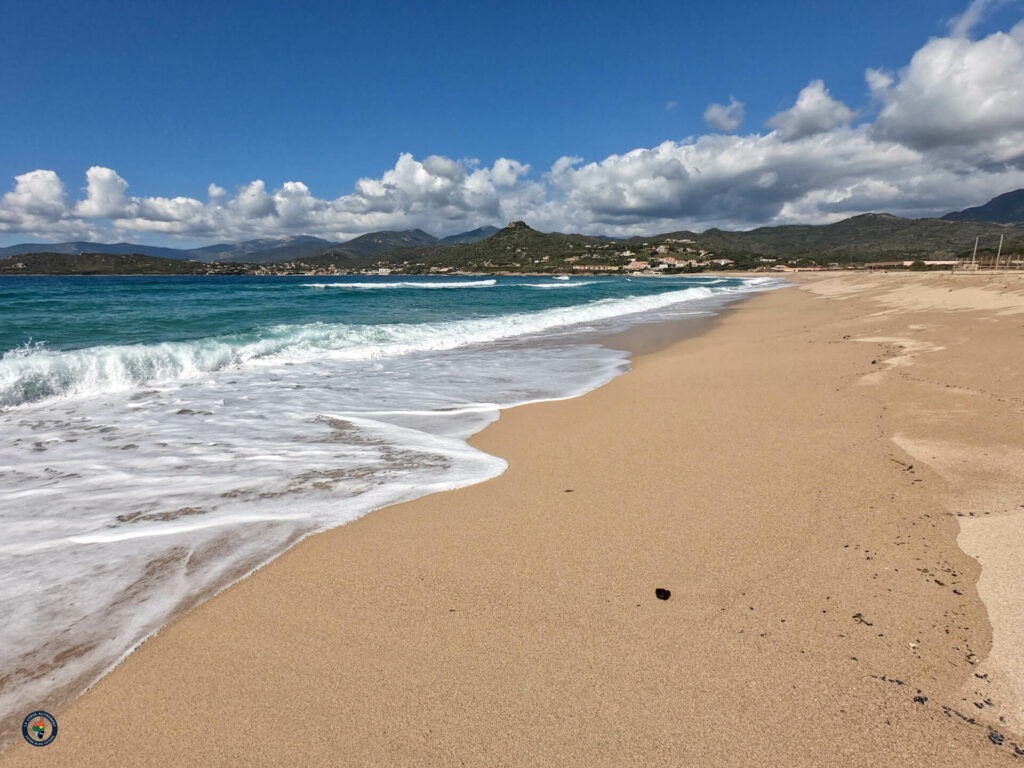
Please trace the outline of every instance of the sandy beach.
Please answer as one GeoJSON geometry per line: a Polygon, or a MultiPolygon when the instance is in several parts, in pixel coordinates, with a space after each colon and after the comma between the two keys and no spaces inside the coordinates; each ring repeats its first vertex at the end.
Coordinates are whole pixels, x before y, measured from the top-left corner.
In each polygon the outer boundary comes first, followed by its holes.
{"type": "Polygon", "coordinates": [[[384,509],[303,542],[261,570],[166,627],[78,700],[58,712],[59,738],[43,749],[17,742],[0,757],[0,765],[120,766],[337,765],[953,766],[1013,764],[1024,751],[1024,474],[1024,274],[815,274],[794,276],[799,285],[755,296],[729,309],[704,332],[635,357],[631,372],[578,399],[512,408],[471,442],[510,463],[496,480],[384,509]],[[656,599],[655,588],[672,590],[669,601],[656,599]]]}

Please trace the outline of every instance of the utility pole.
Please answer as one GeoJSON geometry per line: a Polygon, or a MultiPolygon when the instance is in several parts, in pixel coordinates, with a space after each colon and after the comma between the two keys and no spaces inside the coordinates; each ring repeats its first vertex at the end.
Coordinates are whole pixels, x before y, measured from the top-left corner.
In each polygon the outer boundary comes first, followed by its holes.
{"type": "Polygon", "coordinates": [[[975,244],[974,249],[972,256],[972,269],[977,270],[977,264],[976,259],[978,244],[980,237],[981,236],[977,236],[975,244]]]}
{"type": "Polygon", "coordinates": [[[999,266],[1000,255],[1001,257],[1001,251],[1003,244],[1004,235],[1001,233],[999,245],[997,253],[995,266],[997,270],[999,266]]]}

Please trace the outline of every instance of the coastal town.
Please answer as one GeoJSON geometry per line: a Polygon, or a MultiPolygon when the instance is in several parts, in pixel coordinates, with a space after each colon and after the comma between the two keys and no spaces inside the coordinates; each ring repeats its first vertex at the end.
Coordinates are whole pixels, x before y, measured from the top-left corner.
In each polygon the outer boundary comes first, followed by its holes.
{"type": "MultiPolygon", "coordinates": [[[[628,248],[621,250],[610,244],[601,245],[576,255],[568,255],[560,258],[547,255],[532,259],[525,248],[516,249],[510,260],[485,259],[471,271],[506,271],[518,273],[528,272],[541,274],[562,273],[612,274],[619,273],[650,275],[734,268],[735,260],[727,258],[719,258],[706,250],[692,245],[693,241],[668,240],[655,245],[644,243],[637,253],[628,248]]],[[[347,268],[337,263],[307,270],[303,274],[320,275],[459,274],[468,271],[451,266],[432,265],[422,261],[382,259],[367,268],[347,268]]],[[[295,274],[307,265],[300,261],[263,265],[252,272],[257,275],[295,274]]],[[[573,244],[565,243],[566,250],[571,254],[574,248],[573,244]]],[[[775,260],[765,260],[766,264],[775,260]]]]}
{"type": "Polygon", "coordinates": [[[481,240],[442,245],[435,237],[425,244],[408,245],[415,235],[431,238],[423,232],[378,232],[290,257],[276,251],[205,260],[189,257],[185,250],[173,258],[143,252],[113,253],[99,251],[19,252],[0,258],[0,274],[80,274],[84,275],[145,274],[229,276],[319,276],[515,274],[522,275],[608,275],[660,276],[725,271],[777,273],[847,270],[933,270],[1024,269],[1024,238],[1021,227],[934,220],[909,220],[874,213],[819,227],[778,227],[749,232],[674,233],[617,240],[602,236],[539,232],[522,221],[511,221],[502,229],[491,228],[481,240]]]}

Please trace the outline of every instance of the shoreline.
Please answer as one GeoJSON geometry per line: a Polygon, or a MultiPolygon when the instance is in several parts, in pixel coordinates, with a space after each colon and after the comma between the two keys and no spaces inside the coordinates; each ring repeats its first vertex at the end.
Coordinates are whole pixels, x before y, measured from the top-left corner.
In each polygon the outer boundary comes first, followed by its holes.
{"type": "MultiPolygon", "coordinates": [[[[26,643],[19,660],[7,667],[10,674],[1,697],[6,724],[0,731],[0,750],[18,739],[17,716],[25,699],[34,699],[36,706],[56,712],[61,710],[117,667],[148,638],[207,599],[265,566],[284,551],[312,533],[308,527],[291,535],[277,548],[269,548],[241,561],[236,568],[233,560],[224,559],[232,568],[221,568],[222,579],[199,583],[199,588],[185,593],[174,603],[165,602],[172,610],[140,628],[132,624],[131,615],[120,624],[135,628],[126,641],[101,645],[109,627],[116,627],[117,612],[108,613],[104,620],[102,611],[94,611],[101,623],[89,634],[90,627],[64,619],[64,625],[69,627],[67,634],[50,640],[48,631],[37,629],[26,643]],[[61,661],[52,662],[54,658],[72,660],[66,667],[61,661]],[[103,653],[91,653],[99,644],[103,653]]],[[[580,338],[569,343],[582,349],[610,340],[611,344],[598,354],[579,352],[599,359],[612,358],[600,377],[583,379],[571,390],[553,380],[548,387],[540,381],[541,389],[537,396],[557,400],[577,396],[587,388],[594,387],[623,372],[628,364],[626,355],[608,351],[612,345],[621,350],[657,336],[659,345],[682,333],[697,334],[709,318],[699,313],[677,320],[663,320],[651,324],[650,316],[642,333],[611,334],[591,328],[580,332],[580,338]],[[670,330],[655,331],[665,326],[670,330]]],[[[190,555],[187,541],[184,549],[165,547],[167,554],[160,560],[168,565],[162,575],[151,578],[148,564],[145,573],[139,568],[133,581],[125,580],[123,592],[109,589],[97,591],[97,601],[110,592],[116,596],[107,602],[113,609],[124,604],[123,594],[129,599],[140,591],[168,589],[174,595],[175,573],[181,572],[186,582],[190,575],[185,569],[194,564],[200,569],[214,560],[196,554],[212,548],[193,542],[190,555]]],[[[353,512],[353,499],[335,500],[333,510],[324,510],[328,514],[341,513],[350,520],[370,509],[378,509],[421,495],[436,491],[437,485],[455,486],[482,481],[504,470],[505,461],[477,453],[478,461],[491,466],[470,475],[452,474],[429,487],[408,486],[401,494],[379,495],[353,512]]],[[[77,602],[65,596],[77,593],[70,583],[67,590],[50,586],[48,593],[60,597],[73,613],[77,602]]],[[[503,410],[536,400],[521,398],[500,398],[494,401],[512,403],[503,410]]],[[[91,600],[89,593],[97,587],[82,585],[78,602],[91,600]]],[[[492,413],[484,421],[499,417],[496,405],[487,405],[485,409],[492,413]]],[[[470,430],[464,430],[459,437],[460,450],[468,450],[464,439],[470,430]]],[[[130,552],[125,552],[124,571],[132,565],[130,552]]],[[[720,301],[736,301],[744,296],[740,294],[723,297],[720,301]]],[[[225,543],[236,536],[229,532],[221,537],[225,543]]],[[[64,494],[70,503],[76,501],[77,494],[64,494]]],[[[478,420],[472,429],[480,430],[486,424],[478,420]]],[[[52,562],[59,570],[63,561],[59,558],[52,562]]],[[[245,530],[238,528],[238,537],[244,540],[245,530]]],[[[541,347],[547,343],[541,335],[537,342],[541,347]]],[[[363,495],[359,502],[371,497],[363,495]]]]}
{"type": "MultiPolygon", "coordinates": [[[[999,756],[983,729],[949,715],[941,706],[983,719],[958,693],[972,681],[965,646],[987,664],[986,609],[974,595],[975,564],[956,547],[956,515],[929,516],[948,494],[948,481],[926,467],[907,474],[910,442],[889,444],[897,401],[908,403],[906,376],[932,349],[901,354],[898,341],[844,339],[836,325],[855,324],[857,337],[883,338],[886,323],[907,326],[901,310],[866,320],[860,310],[878,306],[829,273],[797,289],[762,293],[723,308],[703,332],[633,359],[630,373],[578,398],[511,408],[469,443],[510,462],[507,473],[484,483],[386,508],[302,542],[245,580],[165,627],[59,716],[62,736],[46,752],[71,764],[155,760],[167,764],[228,764],[255,747],[267,763],[313,760],[366,764],[578,762],[620,764],[641,755],[649,765],[691,760],[724,765],[744,754],[763,764],[870,764],[899,757],[941,765],[999,756]],[[197,723],[225,705],[247,726],[211,747],[197,723]],[[303,740],[287,716],[313,706],[331,724],[316,745],[303,740]],[[934,576],[945,562],[962,578],[957,596],[913,563],[937,558],[934,576]],[[127,716],[142,725],[143,743],[123,744],[115,724],[127,716]],[[960,618],[953,626],[928,626],[945,612],[960,618]],[[669,603],[654,600],[655,585],[673,589],[669,603]],[[932,705],[911,701],[918,687],[927,693],[932,705]]],[[[16,744],[0,760],[24,760],[28,745],[16,744]]],[[[1001,322],[997,300],[984,325],[1001,322]]]]}
{"type": "MultiPolygon", "coordinates": [[[[120,655],[102,667],[95,667],[88,676],[81,676],[51,689],[37,705],[55,712],[61,711],[87,692],[119,666],[149,639],[211,598],[266,567],[289,549],[310,536],[332,529],[328,528],[303,533],[299,538],[292,537],[285,548],[264,561],[249,560],[243,568],[234,570],[228,582],[204,588],[200,594],[180,603],[174,612],[165,619],[164,623],[136,641],[120,655]]],[[[700,334],[728,307],[741,302],[751,294],[740,294],[728,298],[713,309],[678,318],[650,321],[618,331],[594,331],[578,340],[580,344],[596,345],[629,353],[629,357],[662,348],[676,339],[700,334]]],[[[19,739],[18,731],[8,723],[0,733],[0,754],[19,739]]],[[[500,407],[502,412],[539,402],[556,402],[581,396],[574,394],[566,396],[518,403],[500,407]]],[[[79,641],[78,645],[56,649],[59,654],[75,658],[78,648],[88,648],[86,641],[79,641]]],[[[377,511],[402,502],[392,501],[372,510],[377,511]]],[[[486,482],[487,478],[476,478],[471,484],[486,482]]],[[[420,491],[428,495],[439,491],[420,491]]],[[[43,656],[41,661],[45,664],[48,657],[43,656]]],[[[5,709],[11,717],[16,713],[5,709]]],[[[147,586],[140,582],[137,588],[147,586]]],[[[604,384],[590,385],[598,388],[604,384]]],[[[622,375],[623,370],[613,375],[622,375]]]]}

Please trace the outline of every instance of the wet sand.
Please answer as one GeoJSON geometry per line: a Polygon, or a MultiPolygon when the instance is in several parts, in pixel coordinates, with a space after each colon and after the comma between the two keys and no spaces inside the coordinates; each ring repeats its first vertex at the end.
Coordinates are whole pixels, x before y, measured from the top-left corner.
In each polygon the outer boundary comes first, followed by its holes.
{"type": "Polygon", "coordinates": [[[994,765],[1014,763],[1014,743],[1024,749],[1020,645],[1024,615],[1017,607],[1024,536],[1020,459],[1024,438],[1024,276],[864,275],[797,275],[803,285],[754,297],[722,315],[706,332],[634,359],[634,371],[579,399],[513,408],[472,443],[509,461],[509,471],[490,482],[389,508],[303,542],[263,569],[168,626],[58,716],[60,736],[44,750],[17,743],[0,758],[0,765],[771,765],[994,765]],[[668,601],[655,598],[656,587],[672,590],[668,601]]]}

